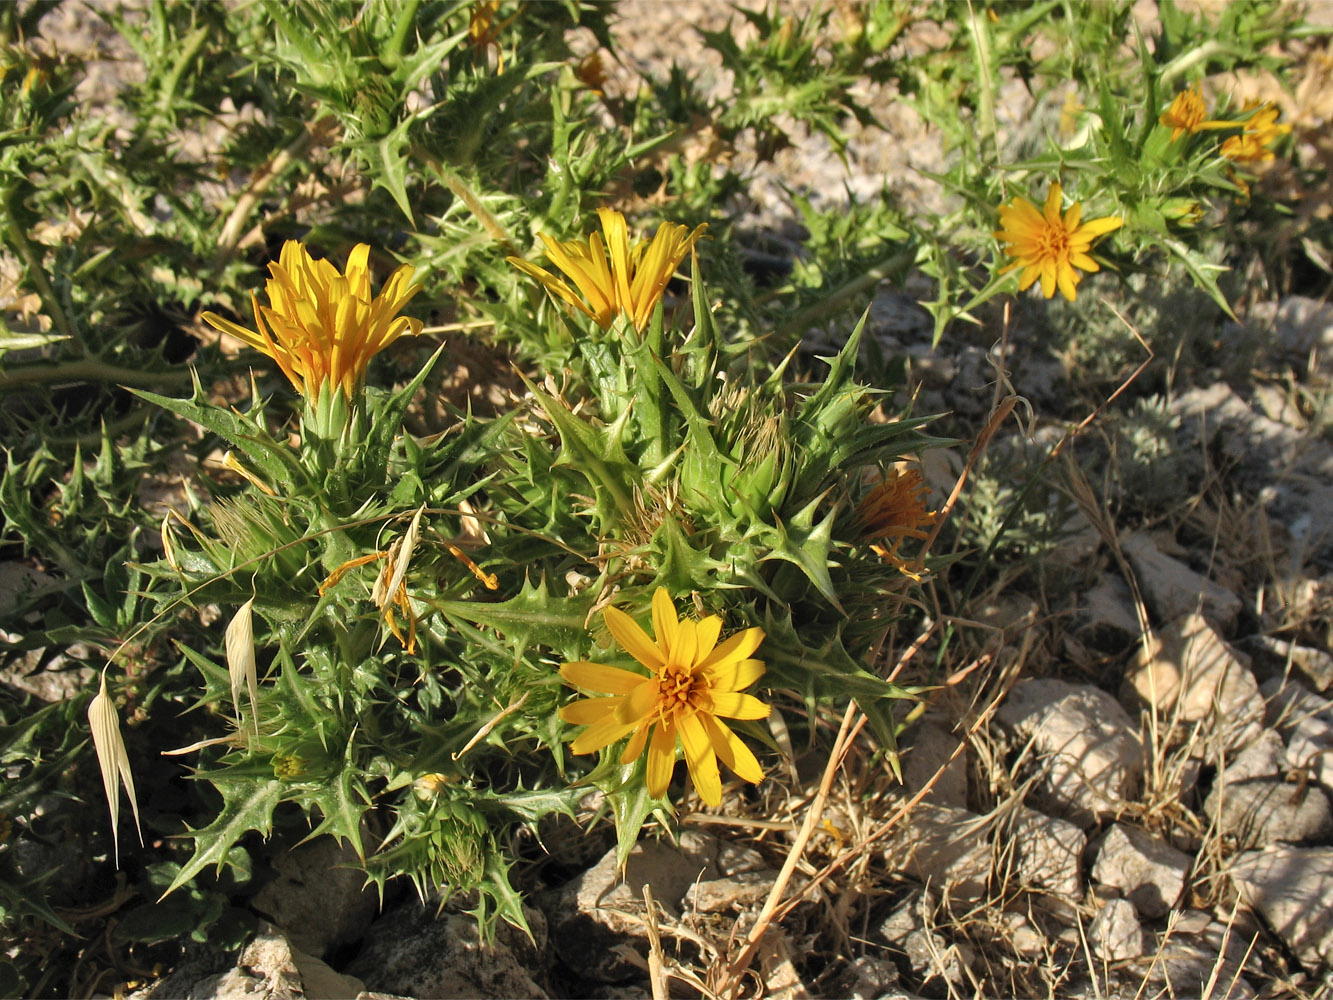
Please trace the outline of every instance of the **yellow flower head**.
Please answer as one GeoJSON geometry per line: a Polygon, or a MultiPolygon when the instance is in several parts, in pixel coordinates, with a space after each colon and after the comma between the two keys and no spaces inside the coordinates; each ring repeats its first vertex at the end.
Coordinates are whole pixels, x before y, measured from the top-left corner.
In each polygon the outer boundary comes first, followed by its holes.
{"type": "Polygon", "coordinates": [[[1206,107],[1198,81],[1192,87],[1177,94],[1166,111],[1159,118],[1160,124],[1172,128],[1171,141],[1174,142],[1184,131],[1193,134],[1200,131],[1234,127],[1234,122],[1214,120],[1206,120],[1206,107]]]}
{"type": "Polygon", "coordinates": [[[1015,260],[999,272],[1003,274],[1021,267],[1019,291],[1026,290],[1040,277],[1043,296],[1051,299],[1057,287],[1067,300],[1073,301],[1081,276],[1074,268],[1094,273],[1101,268],[1088,254],[1093,240],[1122,226],[1121,217],[1105,217],[1080,223],[1081,205],[1076,202],[1061,216],[1062,188],[1058,182],[1052,184],[1042,212],[1023,197],[1017,197],[1009,204],[998,208],[1003,228],[992,234],[1008,244],[1003,251],[1015,260]]]}
{"type": "Polygon", "coordinates": [[[1234,161],[1262,162],[1274,159],[1276,154],[1269,148],[1278,138],[1290,132],[1291,128],[1289,124],[1276,125],[1279,110],[1270,103],[1257,109],[1244,124],[1244,130],[1241,134],[1227,138],[1220,147],[1221,155],[1234,161]]]}
{"type": "Polygon", "coordinates": [[[630,243],[624,216],[615,210],[598,209],[604,236],[594,232],[584,241],[562,242],[540,232],[549,259],[575,283],[577,293],[561,278],[516,256],[507,258],[510,263],[538,281],[553,294],[596,321],[604,329],[608,329],[617,314],[623,313],[642,333],[675,270],[707,228],[705,223],[688,232],[684,225],[663,222],[654,237],[630,243]]]}
{"type": "Polygon", "coordinates": [[[201,317],[215,328],[233,336],[272,358],[299,393],[314,401],[326,385],[340,388],[350,399],[361,386],[370,359],[404,334],[419,335],[423,322],[397,314],[421,287],[411,283],[414,267],[403,264],[391,275],[378,296],[372,295],[368,265],[369,245],[359,244],[350,252],[344,274],[326,260],[313,261],[304,245],[296,241],[285,242],[278,262],[268,265],[272,276],[265,285],[270,305],[263,308],[251,295],[257,333],[208,311],[201,317]]]}
{"type": "Polygon", "coordinates": [[[718,758],[744,780],[758,784],[764,774],[754,755],[720,718],[757,719],[768,717],[770,707],[740,690],[755,682],[766,671],[762,661],[750,658],[765,637],[761,628],[749,628],[718,644],[722,621],[714,615],[699,621],[679,620],[666,588],[657,588],[651,605],[656,640],[650,639],[628,614],[607,606],[603,618],[616,641],[649,671],[649,675],[582,660],[563,664],[559,673],[572,686],[610,696],[581,699],[562,708],[559,714],[563,721],[588,727],[570,745],[574,753],[593,753],[632,733],[620,760],[630,764],[647,749],[647,787],[651,796],[662,798],[670,781],[679,741],[698,794],[711,807],[722,801],[718,758]]]}

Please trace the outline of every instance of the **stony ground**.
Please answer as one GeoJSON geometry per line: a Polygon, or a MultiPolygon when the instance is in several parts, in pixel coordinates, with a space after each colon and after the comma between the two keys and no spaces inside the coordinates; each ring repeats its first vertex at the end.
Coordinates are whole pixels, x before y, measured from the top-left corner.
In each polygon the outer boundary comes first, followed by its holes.
{"type": "MultiPolygon", "coordinates": [[[[646,836],[620,878],[608,830],[553,826],[525,850],[532,939],[511,930],[482,948],[471,919],[399,892],[381,901],[345,869],[335,846],[319,841],[279,851],[275,876],[251,902],[268,926],[238,957],[191,943],[177,967],[142,983],[132,997],[696,996],[717,988],[756,923],[768,929],[741,984],[745,996],[1327,996],[1333,947],[1333,465],[1326,405],[1333,372],[1333,310],[1314,289],[1248,305],[1240,323],[1223,322],[1188,296],[1161,295],[1138,315],[1148,344],[1183,322],[1201,325],[1189,348],[1152,362],[1116,406],[1143,419],[1120,419],[1102,405],[1147,355],[1127,329],[1116,327],[1124,361],[1091,379],[1077,336],[1056,330],[1032,301],[931,345],[928,317],[913,305],[909,287],[883,290],[871,304],[871,332],[882,350],[908,357],[920,412],[948,412],[944,429],[965,444],[927,463],[940,504],[961,480],[959,548],[975,545],[988,505],[1002,507],[1034,469],[1045,475],[1015,549],[997,555],[995,577],[964,602],[947,572],[929,586],[922,633],[895,637],[901,679],[933,684],[904,738],[901,782],[866,739],[854,740],[841,762],[799,747],[762,787],[706,814],[682,804],[678,841],[646,836]],[[764,905],[778,886],[792,903],[774,920],[764,905]]],[[[941,155],[930,134],[888,95],[877,95],[898,133],[856,141],[845,165],[815,138],[761,168],[749,211],[769,250],[797,232],[778,182],[816,192],[876,193],[887,169],[924,205],[940,195],[914,172],[941,155]]],[[[621,25],[627,72],[682,52],[680,23],[718,25],[726,12],[699,2],[671,8],[671,34],[648,4],[621,25]]],[[[821,719],[831,746],[840,719],[821,719]]]]}

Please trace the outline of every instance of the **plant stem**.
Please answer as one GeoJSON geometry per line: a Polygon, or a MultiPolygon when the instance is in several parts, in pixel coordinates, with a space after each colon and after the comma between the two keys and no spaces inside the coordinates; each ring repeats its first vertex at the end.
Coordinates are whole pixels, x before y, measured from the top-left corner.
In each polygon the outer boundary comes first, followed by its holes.
{"type": "Polygon", "coordinates": [[[191,376],[186,372],[155,372],[109,364],[93,358],[86,358],[65,362],[12,369],[0,376],[0,392],[28,386],[67,382],[97,382],[139,386],[172,386],[188,384],[191,376]]]}
{"type": "Polygon", "coordinates": [[[392,71],[398,68],[401,62],[402,53],[407,34],[415,22],[416,14],[420,0],[406,0],[399,9],[399,15],[392,34],[381,51],[379,57],[380,64],[387,70],[392,71]]]}
{"type": "Polygon", "coordinates": [[[915,259],[916,247],[908,247],[868,269],[863,273],[835,290],[827,297],[799,312],[774,332],[779,337],[803,333],[821,319],[837,310],[845,300],[860,295],[881,281],[902,273],[915,259]]]}

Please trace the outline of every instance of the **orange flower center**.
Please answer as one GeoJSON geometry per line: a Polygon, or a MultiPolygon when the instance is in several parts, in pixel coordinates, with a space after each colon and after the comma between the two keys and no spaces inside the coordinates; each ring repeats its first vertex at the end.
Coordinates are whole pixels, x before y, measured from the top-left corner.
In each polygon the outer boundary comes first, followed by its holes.
{"type": "Polygon", "coordinates": [[[1061,263],[1065,262],[1068,258],[1070,247],[1069,233],[1063,225],[1048,224],[1044,226],[1040,239],[1040,257],[1054,259],[1061,263]]]}
{"type": "Polygon", "coordinates": [[[658,680],[658,702],[660,714],[664,717],[683,709],[697,708],[697,696],[705,686],[700,680],[686,668],[667,664],[658,680]]]}

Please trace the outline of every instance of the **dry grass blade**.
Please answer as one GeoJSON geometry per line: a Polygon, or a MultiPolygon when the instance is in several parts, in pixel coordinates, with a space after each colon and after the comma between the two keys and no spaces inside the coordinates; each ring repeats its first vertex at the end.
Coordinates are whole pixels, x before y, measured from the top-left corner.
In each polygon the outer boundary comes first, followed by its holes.
{"type": "Polygon", "coordinates": [[[104,669],[101,676],[99,692],[88,706],[88,717],[95,750],[100,767],[111,820],[115,858],[118,868],[118,826],[120,784],[123,780],[133,812],[141,846],[143,842],[133,778],[126,749],[120,733],[119,723],[115,708],[106,686],[104,669]]]}

